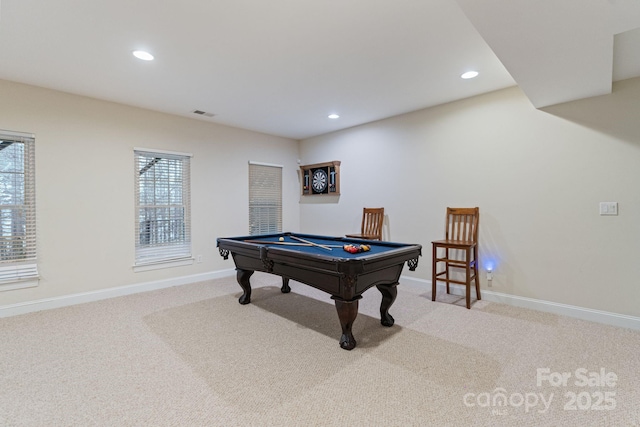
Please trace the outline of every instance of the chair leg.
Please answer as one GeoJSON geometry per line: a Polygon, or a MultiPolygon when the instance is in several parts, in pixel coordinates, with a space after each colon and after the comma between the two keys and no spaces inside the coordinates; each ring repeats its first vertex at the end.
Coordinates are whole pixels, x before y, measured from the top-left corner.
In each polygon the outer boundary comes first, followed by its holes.
{"type": "Polygon", "coordinates": [[[478,276],[478,247],[475,247],[473,251],[474,255],[475,264],[474,265],[476,273],[476,297],[479,302],[482,298],[480,296],[480,279],[478,276]]]}
{"type": "MultiPolygon", "coordinates": [[[[446,262],[445,260],[445,276],[446,290],[447,294],[450,294],[449,271],[449,264],[447,260],[446,262]]],[[[448,260],[449,258],[449,250],[447,247],[445,250],[445,258],[448,260]]]]}
{"type": "Polygon", "coordinates": [[[465,279],[466,295],[466,303],[467,309],[470,309],[470,300],[471,292],[470,288],[471,284],[471,274],[470,259],[471,253],[470,249],[466,249],[465,259],[466,269],[465,275],[466,275],[465,279]]]}
{"type": "Polygon", "coordinates": [[[432,301],[436,301],[436,270],[437,264],[436,260],[437,254],[437,249],[434,245],[433,249],[432,262],[432,301]]]}

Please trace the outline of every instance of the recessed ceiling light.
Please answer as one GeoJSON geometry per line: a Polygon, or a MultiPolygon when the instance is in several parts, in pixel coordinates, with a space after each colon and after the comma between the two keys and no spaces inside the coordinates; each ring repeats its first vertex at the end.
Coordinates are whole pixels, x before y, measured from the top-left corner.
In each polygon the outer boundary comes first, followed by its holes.
{"type": "Polygon", "coordinates": [[[154,59],[154,56],[148,52],[139,50],[135,50],[137,51],[133,51],[133,54],[136,58],[147,61],[150,61],[154,59]]]}
{"type": "Polygon", "coordinates": [[[340,116],[337,114],[330,114],[328,117],[328,118],[333,119],[338,119],[340,116]]]}
{"type": "Polygon", "coordinates": [[[470,79],[475,77],[478,76],[479,73],[476,71],[467,71],[461,75],[461,78],[466,79],[470,79]]]}

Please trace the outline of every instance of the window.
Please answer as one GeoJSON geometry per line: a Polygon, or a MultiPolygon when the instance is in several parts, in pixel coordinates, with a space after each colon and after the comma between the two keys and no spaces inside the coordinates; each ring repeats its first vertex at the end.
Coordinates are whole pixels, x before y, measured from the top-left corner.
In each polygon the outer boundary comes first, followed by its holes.
{"type": "Polygon", "coordinates": [[[250,162],[249,165],[249,231],[250,235],[273,233],[282,232],[282,166],[272,165],[250,162]]]}
{"type": "Polygon", "coordinates": [[[34,135],[0,130],[0,289],[4,290],[28,287],[37,285],[36,242],[35,177],[35,140],[34,135]]]}
{"type": "Polygon", "coordinates": [[[190,198],[190,154],[139,149],[134,150],[135,163],[136,222],[135,231],[136,244],[135,257],[136,266],[156,264],[156,268],[178,265],[191,264],[190,198]]]}

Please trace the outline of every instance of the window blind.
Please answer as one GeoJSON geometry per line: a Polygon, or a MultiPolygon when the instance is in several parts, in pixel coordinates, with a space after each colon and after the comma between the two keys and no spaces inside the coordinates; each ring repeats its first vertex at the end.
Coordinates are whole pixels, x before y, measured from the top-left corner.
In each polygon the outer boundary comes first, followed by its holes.
{"type": "Polygon", "coordinates": [[[176,153],[134,150],[135,164],[134,170],[135,176],[136,215],[135,232],[136,243],[135,260],[136,265],[165,262],[191,257],[190,191],[190,155],[176,153]]]}
{"type": "Polygon", "coordinates": [[[282,231],[282,166],[260,164],[258,163],[249,163],[249,231],[250,235],[273,233],[282,231]]]}
{"type": "Polygon", "coordinates": [[[33,135],[0,130],[0,283],[33,279],[38,277],[36,258],[36,225],[35,194],[35,139],[33,135]]]}

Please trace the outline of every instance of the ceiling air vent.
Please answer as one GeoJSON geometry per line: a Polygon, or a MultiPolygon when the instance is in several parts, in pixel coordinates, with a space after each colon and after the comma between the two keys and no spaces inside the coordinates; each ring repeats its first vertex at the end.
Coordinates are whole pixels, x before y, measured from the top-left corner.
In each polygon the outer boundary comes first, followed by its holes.
{"type": "Polygon", "coordinates": [[[211,118],[212,117],[214,117],[214,115],[213,113],[209,113],[201,110],[193,110],[192,113],[203,116],[211,118]]]}

